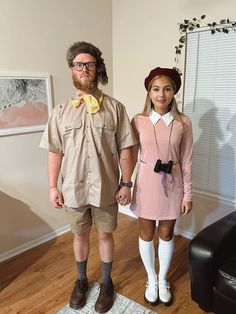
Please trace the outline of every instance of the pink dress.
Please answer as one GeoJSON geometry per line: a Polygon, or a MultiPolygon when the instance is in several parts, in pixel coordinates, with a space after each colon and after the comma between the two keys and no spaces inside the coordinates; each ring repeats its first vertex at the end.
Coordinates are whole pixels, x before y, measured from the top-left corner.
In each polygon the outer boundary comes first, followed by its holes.
{"type": "Polygon", "coordinates": [[[182,114],[180,120],[175,119],[167,126],[165,122],[161,119],[154,125],[148,116],[137,115],[132,119],[132,124],[139,140],[140,156],[139,168],[135,182],[131,206],[131,210],[139,217],[154,220],[164,220],[177,219],[181,214],[181,206],[183,199],[191,202],[192,198],[191,190],[192,178],[191,174],[192,170],[192,149],[193,145],[192,126],[190,119],[182,114]],[[154,173],[154,167],[158,159],[161,159],[163,163],[168,163],[169,160],[173,160],[173,166],[171,175],[163,172],[154,173]]]}

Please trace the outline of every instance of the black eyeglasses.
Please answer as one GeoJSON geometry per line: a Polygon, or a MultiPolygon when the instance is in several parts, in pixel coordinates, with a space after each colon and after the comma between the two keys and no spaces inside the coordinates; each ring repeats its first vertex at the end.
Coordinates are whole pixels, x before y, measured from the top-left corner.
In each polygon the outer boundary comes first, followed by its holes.
{"type": "Polygon", "coordinates": [[[91,71],[95,69],[96,67],[96,62],[74,62],[72,65],[75,70],[78,71],[82,71],[84,67],[85,66],[87,70],[91,71]]]}

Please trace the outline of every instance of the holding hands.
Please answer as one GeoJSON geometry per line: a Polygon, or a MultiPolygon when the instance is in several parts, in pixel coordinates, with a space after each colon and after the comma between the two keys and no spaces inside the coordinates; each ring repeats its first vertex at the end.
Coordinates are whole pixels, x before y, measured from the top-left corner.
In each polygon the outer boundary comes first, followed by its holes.
{"type": "Polygon", "coordinates": [[[116,200],[118,204],[119,202],[119,204],[124,206],[129,204],[131,201],[131,189],[128,187],[124,186],[120,188],[116,195],[116,200]]]}

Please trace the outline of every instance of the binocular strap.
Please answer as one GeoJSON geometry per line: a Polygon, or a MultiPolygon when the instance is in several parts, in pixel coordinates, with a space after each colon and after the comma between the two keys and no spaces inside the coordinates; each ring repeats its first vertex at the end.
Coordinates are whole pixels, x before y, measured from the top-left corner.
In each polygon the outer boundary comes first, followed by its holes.
{"type": "MultiPolygon", "coordinates": [[[[158,173],[162,176],[162,180],[161,181],[165,196],[168,197],[167,188],[167,178],[169,178],[169,184],[172,184],[173,182],[173,178],[171,173],[169,174],[166,173],[162,171],[161,171],[158,173]]],[[[153,167],[154,165],[152,163],[146,162],[142,160],[139,161],[142,163],[147,164],[152,166],[153,167]]]]}
{"type": "MultiPolygon", "coordinates": [[[[168,146],[167,159],[165,160],[169,161],[167,160],[171,160],[170,155],[169,157],[170,147],[170,141],[172,133],[173,125],[174,120],[172,120],[169,134],[168,142],[168,146]]],[[[162,159],[160,155],[158,143],[156,132],[155,125],[153,125],[153,127],[155,139],[157,149],[157,153],[158,157],[157,159],[162,159]]]]}

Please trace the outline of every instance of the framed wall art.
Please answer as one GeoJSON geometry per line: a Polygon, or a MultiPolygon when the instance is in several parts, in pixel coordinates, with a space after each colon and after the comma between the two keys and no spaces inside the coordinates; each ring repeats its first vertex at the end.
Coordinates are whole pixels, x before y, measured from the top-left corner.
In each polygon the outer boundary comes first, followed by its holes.
{"type": "Polygon", "coordinates": [[[44,130],[46,124],[49,116],[52,110],[52,101],[51,90],[50,75],[44,74],[4,73],[0,72],[0,136],[4,136],[9,135],[23,133],[35,132],[44,130]]]}

